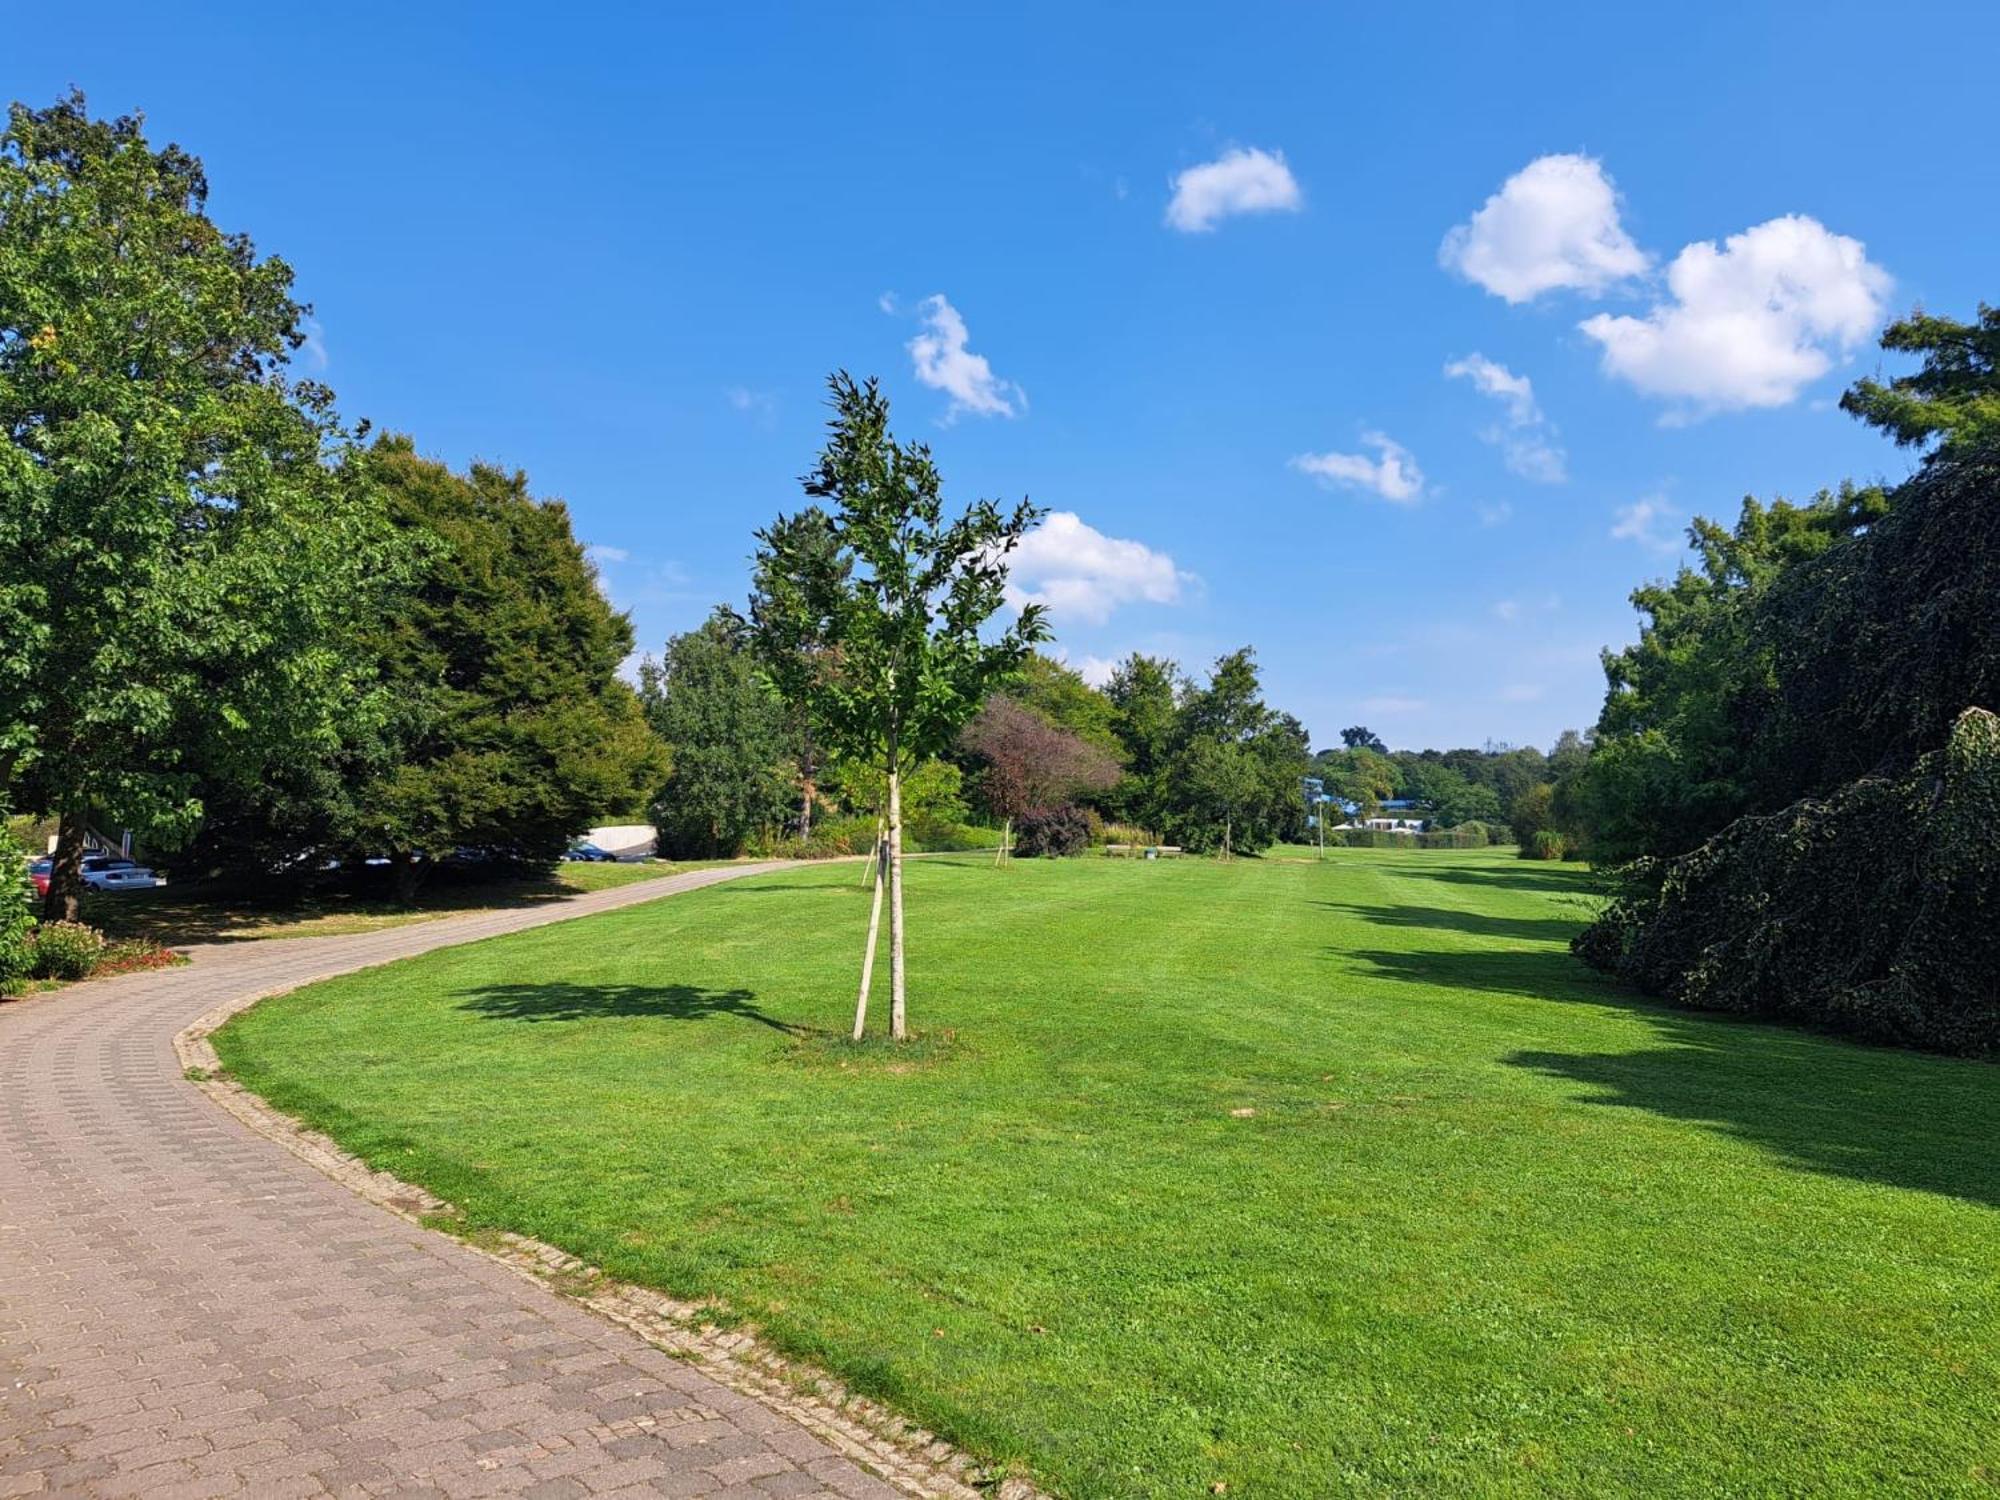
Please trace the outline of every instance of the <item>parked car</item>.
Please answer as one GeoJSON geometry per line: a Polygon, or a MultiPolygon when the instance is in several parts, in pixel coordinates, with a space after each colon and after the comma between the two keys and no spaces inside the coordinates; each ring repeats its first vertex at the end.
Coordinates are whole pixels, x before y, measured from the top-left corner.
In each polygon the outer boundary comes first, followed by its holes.
{"type": "Polygon", "coordinates": [[[617,856],[597,845],[586,840],[572,845],[562,856],[562,860],[574,862],[617,862],[617,856]]]}
{"type": "MultiPolygon", "coordinates": [[[[118,891],[154,888],[165,884],[153,871],[127,858],[102,855],[86,855],[82,862],[82,878],[87,889],[102,891],[118,891]]],[[[53,858],[45,856],[29,861],[27,868],[29,877],[37,893],[46,897],[52,878],[53,858]]]]}
{"type": "Polygon", "coordinates": [[[99,891],[120,891],[155,888],[163,884],[153,871],[125,858],[93,855],[84,857],[82,875],[87,888],[99,891]]]}

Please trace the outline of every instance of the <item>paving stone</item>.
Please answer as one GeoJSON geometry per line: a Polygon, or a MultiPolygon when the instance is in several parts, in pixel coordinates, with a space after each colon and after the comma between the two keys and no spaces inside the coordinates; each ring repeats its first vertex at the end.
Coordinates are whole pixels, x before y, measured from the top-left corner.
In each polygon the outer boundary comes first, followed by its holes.
{"type": "Polygon", "coordinates": [[[188,966],[80,984],[0,1007],[0,1252],[0,1495],[445,1495],[702,1495],[761,1480],[762,1494],[899,1495],[778,1412],[736,1427],[711,1415],[744,1411],[746,1398],[540,1286],[370,1203],[225,1111],[182,1077],[173,1037],[217,1008],[398,957],[660,897],[762,868],[744,865],[603,891],[561,903],[453,918],[345,937],[198,946],[188,966]],[[722,1441],[674,1450],[703,1431],[722,1441]],[[720,1466],[726,1480],[688,1465],[720,1466]],[[632,1421],[653,1421],[640,1442],[632,1421]]]}

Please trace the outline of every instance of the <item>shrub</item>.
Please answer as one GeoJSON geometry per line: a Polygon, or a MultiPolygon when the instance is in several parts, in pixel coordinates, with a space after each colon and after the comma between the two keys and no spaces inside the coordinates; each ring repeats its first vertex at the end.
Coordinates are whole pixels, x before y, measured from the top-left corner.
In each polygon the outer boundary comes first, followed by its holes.
{"type": "Polygon", "coordinates": [[[906,830],[906,847],[918,852],[934,853],[991,850],[998,847],[1001,835],[999,830],[962,823],[926,820],[906,830]]]}
{"type": "Polygon", "coordinates": [[[61,980],[78,980],[90,975],[104,949],[106,940],[97,929],[81,923],[59,921],[43,924],[35,931],[33,943],[33,971],[36,977],[61,980]]]}
{"type": "Polygon", "coordinates": [[[0,995],[12,993],[33,969],[33,949],[30,935],[33,922],[33,889],[28,879],[22,853],[4,826],[0,824],[0,995]]]}
{"type": "Polygon", "coordinates": [[[1095,841],[1101,844],[1118,844],[1142,847],[1153,847],[1163,842],[1154,831],[1131,824],[1121,823],[1107,823],[1101,825],[1099,837],[1095,841]]]}
{"type": "Polygon", "coordinates": [[[1527,788],[1515,799],[1510,812],[1510,819],[1513,841],[1520,845],[1525,855],[1533,847],[1537,834],[1554,827],[1554,787],[1547,783],[1540,783],[1527,788]]]}
{"type": "Polygon", "coordinates": [[[1015,852],[1025,857],[1065,857],[1081,854],[1089,847],[1092,835],[1092,820],[1084,809],[1073,805],[1025,815],[1016,824],[1015,852]]]}
{"type": "Polygon", "coordinates": [[[1565,859],[1567,852],[1566,842],[1562,834],[1554,830],[1545,828],[1534,832],[1531,843],[1522,846],[1522,857],[1551,861],[1565,859]]]}
{"type": "Polygon", "coordinates": [[[745,845],[745,853],[753,858],[767,859],[798,858],[824,858],[867,853],[873,848],[878,825],[872,816],[856,816],[833,819],[822,819],[814,824],[811,837],[806,839],[786,835],[774,829],[768,829],[750,839],[745,845]]]}
{"type": "Polygon", "coordinates": [[[2000,844],[2000,716],[1968,708],[1942,750],[1925,757],[1904,778],[1864,777],[1823,798],[1805,798],[1772,815],[1742,817],[1688,855],[1664,864],[1644,860],[1628,872],[1629,891],[1572,942],[1579,957],[1656,995],[1690,1006],[1811,1021],[1875,1039],[1973,1055],[2000,1051],[2000,844]]]}

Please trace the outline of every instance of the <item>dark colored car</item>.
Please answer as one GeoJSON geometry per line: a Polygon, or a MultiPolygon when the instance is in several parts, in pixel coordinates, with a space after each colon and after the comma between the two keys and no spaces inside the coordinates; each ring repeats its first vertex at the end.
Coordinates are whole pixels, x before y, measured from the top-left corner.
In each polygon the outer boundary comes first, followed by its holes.
{"type": "Polygon", "coordinates": [[[586,841],[573,844],[562,856],[563,860],[575,862],[617,862],[617,856],[592,843],[586,841]]]}

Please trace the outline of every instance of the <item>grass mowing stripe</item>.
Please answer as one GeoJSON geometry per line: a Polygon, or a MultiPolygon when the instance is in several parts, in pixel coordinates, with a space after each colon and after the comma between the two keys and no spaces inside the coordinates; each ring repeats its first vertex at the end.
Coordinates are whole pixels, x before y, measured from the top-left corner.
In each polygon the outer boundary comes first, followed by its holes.
{"type": "Polygon", "coordinates": [[[1576,965],[1563,947],[1588,888],[1583,872],[1482,851],[1337,851],[1315,861],[920,861],[910,869],[912,1012],[920,1047],[842,1045],[866,911],[850,870],[797,870],[461,948],[325,983],[247,1012],[217,1038],[225,1063],[248,1083],[368,1157],[461,1203],[475,1221],[534,1233],[635,1280],[727,1301],[772,1335],[989,1457],[1018,1461],[1067,1496],[1407,1493],[1753,1494],[1983,1491],[2000,1467],[2000,1167],[1990,1150],[2000,1112],[1994,1070],[1639,1004],[1576,965]]]}

